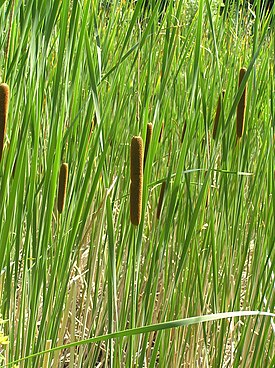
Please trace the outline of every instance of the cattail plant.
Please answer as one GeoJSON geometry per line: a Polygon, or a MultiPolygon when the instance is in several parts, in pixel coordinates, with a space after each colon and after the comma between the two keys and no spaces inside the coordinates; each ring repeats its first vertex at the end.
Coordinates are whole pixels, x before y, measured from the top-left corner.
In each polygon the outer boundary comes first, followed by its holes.
{"type": "Polygon", "coordinates": [[[131,173],[130,196],[130,213],[131,223],[134,225],[139,225],[141,219],[142,207],[142,198],[143,176],[143,139],[139,136],[134,136],[131,141],[131,173]]]}
{"type": "Polygon", "coordinates": [[[57,208],[59,213],[62,213],[65,203],[66,192],[68,177],[68,164],[63,162],[60,168],[59,179],[58,199],[57,208]]]}
{"type": "Polygon", "coordinates": [[[4,146],[4,142],[6,130],[7,120],[8,109],[9,99],[9,87],[6,83],[2,83],[1,85],[0,83],[0,161],[1,161],[3,153],[4,146]]]}
{"type": "Polygon", "coordinates": [[[161,187],[159,199],[157,209],[157,214],[156,216],[158,220],[159,220],[161,213],[162,207],[164,196],[164,194],[166,186],[166,181],[163,181],[161,187]]]}
{"type": "MultiPolygon", "coordinates": [[[[245,85],[243,92],[243,93],[237,107],[237,122],[236,127],[237,135],[237,139],[241,138],[243,134],[244,130],[245,115],[246,107],[246,102],[247,86],[245,85]]],[[[239,76],[239,88],[245,74],[247,70],[244,66],[240,69],[239,76]]]]}
{"type": "Polygon", "coordinates": [[[152,123],[148,123],[147,125],[146,140],[145,145],[144,158],[144,162],[143,164],[145,168],[145,166],[147,156],[150,143],[152,136],[153,127],[152,123]]]}
{"type": "Polygon", "coordinates": [[[212,136],[214,140],[215,140],[217,133],[218,123],[220,119],[221,108],[222,102],[223,99],[225,94],[225,90],[222,90],[222,92],[220,96],[219,97],[216,111],[214,123],[213,132],[212,136]]]}

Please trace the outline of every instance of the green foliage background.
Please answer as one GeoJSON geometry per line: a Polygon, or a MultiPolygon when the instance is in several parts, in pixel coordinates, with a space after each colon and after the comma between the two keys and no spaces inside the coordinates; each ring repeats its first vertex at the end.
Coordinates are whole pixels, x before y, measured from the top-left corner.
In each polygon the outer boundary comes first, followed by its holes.
{"type": "Polygon", "coordinates": [[[11,0],[0,2],[0,80],[10,85],[10,101],[5,150],[0,166],[0,307],[3,318],[9,321],[3,326],[10,342],[4,353],[3,365],[47,349],[105,334],[156,324],[152,330],[141,329],[139,334],[123,338],[123,333],[91,343],[70,346],[20,362],[22,367],[96,367],[100,362],[107,367],[137,366],[152,367],[204,366],[209,367],[274,367],[274,323],[271,317],[230,315],[231,319],[220,319],[220,315],[205,324],[200,316],[233,311],[259,311],[274,312],[274,242],[275,238],[274,131],[275,121],[274,98],[274,11],[264,16],[257,1],[254,7],[232,7],[220,17],[217,2],[199,1],[192,6],[183,0],[171,1],[164,16],[159,18],[158,4],[148,11],[143,11],[141,0],[134,5],[126,1],[114,1],[108,6],[100,1],[11,0]],[[133,135],[140,135],[145,139],[147,122],[153,122],[153,135],[144,172],[142,221],[138,228],[131,227],[129,215],[130,140],[133,135]],[[56,208],[59,167],[63,161],[69,164],[69,177],[65,209],[60,216],[56,208]],[[244,136],[236,142],[236,108],[246,82],[248,93],[244,136]],[[222,90],[226,88],[217,139],[212,139],[213,122],[218,98],[222,90]],[[155,332],[161,322],[197,316],[189,327],[183,323],[166,325],[163,331],[155,332]],[[162,181],[167,183],[160,220],[155,219],[159,193],[162,181]],[[245,80],[238,90],[238,73],[241,66],[248,67],[245,80]],[[186,131],[182,141],[182,132],[186,123],[186,131]]]}

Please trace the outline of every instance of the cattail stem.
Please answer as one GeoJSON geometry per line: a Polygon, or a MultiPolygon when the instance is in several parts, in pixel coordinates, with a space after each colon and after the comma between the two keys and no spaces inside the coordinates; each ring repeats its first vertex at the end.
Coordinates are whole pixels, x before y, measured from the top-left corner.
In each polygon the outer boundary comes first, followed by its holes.
{"type": "MultiPolygon", "coordinates": [[[[45,368],[49,367],[50,353],[46,353],[44,356],[43,361],[43,368],[45,368]]],[[[52,340],[48,340],[46,341],[45,350],[47,350],[51,349],[52,345],[52,340]]]]}
{"type": "Polygon", "coordinates": [[[131,141],[131,173],[130,196],[130,213],[131,223],[136,226],[140,224],[142,209],[142,198],[143,176],[143,143],[142,138],[138,136],[134,136],[131,141]]]}
{"type": "Polygon", "coordinates": [[[222,101],[224,97],[225,93],[225,90],[222,90],[222,94],[219,97],[216,111],[213,130],[213,136],[212,134],[213,139],[215,139],[217,134],[218,125],[220,118],[221,109],[222,101]]]}
{"type": "Polygon", "coordinates": [[[68,177],[68,164],[63,162],[60,168],[59,181],[58,198],[58,202],[57,206],[59,214],[60,213],[62,213],[65,203],[66,192],[68,177]]]}
{"type": "Polygon", "coordinates": [[[7,120],[8,109],[9,99],[9,87],[7,84],[3,83],[1,84],[0,85],[0,161],[1,161],[3,153],[5,136],[6,132],[7,120]]]}
{"type": "Polygon", "coordinates": [[[158,220],[159,220],[161,213],[162,207],[164,196],[164,194],[166,186],[166,181],[165,181],[163,182],[162,183],[160,193],[158,204],[157,210],[157,214],[156,216],[158,220]]]}
{"type": "MultiPolygon", "coordinates": [[[[245,115],[246,109],[246,101],[247,89],[247,85],[245,85],[243,92],[243,93],[237,107],[237,122],[236,127],[237,139],[241,138],[243,134],[244,130],[245,115]]],[[[239,76],[239,88],[245,74],[247,70],[244,67],[240,69],[239,76]]]]}
{"type": "Polygon", "coordinates": [[[146,138],[144,154],[144,160],[143,167],[145,167],[146,160],[148,152],[151,139],[152,135],[153,127],[152,123],[148,123],[147,126],[146,138]]]}

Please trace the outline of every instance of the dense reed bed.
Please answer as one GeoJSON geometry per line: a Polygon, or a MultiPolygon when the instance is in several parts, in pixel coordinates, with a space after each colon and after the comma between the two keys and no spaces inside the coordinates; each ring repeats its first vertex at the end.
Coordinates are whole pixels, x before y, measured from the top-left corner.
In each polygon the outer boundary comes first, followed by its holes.
{"type": "Polygon", "coordinates": [[[0,84],[0,114],[0,366],[39,367],[244,367],[274,367],[274,309],[275,171],[274,130],[275,125],[274,80],[274,19],[271,12],[263,16],[255,1],[253,7],[229,8],[226,16],[220,16],[218,1],[169,1],[160,17],[158,2],[144,12],[143,1],[27,1],[11,0],[0,3],[0,84]]]}

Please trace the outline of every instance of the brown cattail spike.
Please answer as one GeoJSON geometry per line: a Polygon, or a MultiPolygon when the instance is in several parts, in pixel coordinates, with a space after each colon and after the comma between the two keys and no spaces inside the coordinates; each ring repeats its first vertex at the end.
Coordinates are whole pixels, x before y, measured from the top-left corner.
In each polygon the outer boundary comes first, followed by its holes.
{"type": "Polygon", "coordinates": [[[148,123],[147,126],[146,140],[145,144],[144,161],[144,168],[145,166],[146,160],[148,152],[151,139],[152,135],[153,127],[152,123],[148,123]]]}
{"type": "Polygon", "coordinates": [[[1,84],[0,85],[0,161],[1,161],[3,153],[4,145],[4,141],[6,132],[7,118],[8,111],[9,97],[9,87],[7,84],[3,83],[1,84]]]}
{"type": "Polygon", "coordinates": [[[163,201],[166,184],[166,181],[165,181],[163,182],[162,183],[162,184],[159,198],[157,210],[157,214],[156,216],[158,220],[159,220],[161,213],[163,201]]]}
{"type": "Polygon", "coordinates": [[[61,168],[60,166],[59,181],[58,198],[58,202],[57,206],[59,214],[60,213],[62,213],[65,203],[66,192],[68,177],[68,164],[66,163],[62,163],[61,168]]]}
{"type": "Polygon", "coordinates": [[[216,112],[214,123],[213,134],[212,136],[214,140],[216,137],[217,132],[218,124],[220,117],[222,101],[223,97],[224,99],[225,90],[222,90],[222,94],[219,97],[216,112]]]}
{"type": "MultiPolygon", "coordinates": [[[[237,134],[237,139],[241,138],[243,134],[244,130],[245,115],[246,107],[246,99],[247,89],[247,85],[245,85],[243,93],[237,107],[237,124],[236,128],[237,134]]],[[[243,68],[240,69],[239,76],[239,88],[240,86],[247,69],[243,67],[243,68]]]]}
{"type": "Polygon", "coordinates": [[[130,213],[131,223],[134,225],[139,225],[141,219],[142,207],[142,198],[143,176],[143,143],[142,138],[138,136],[134,136],[131,141],[131,173],[130,196],[130,213]]]}

